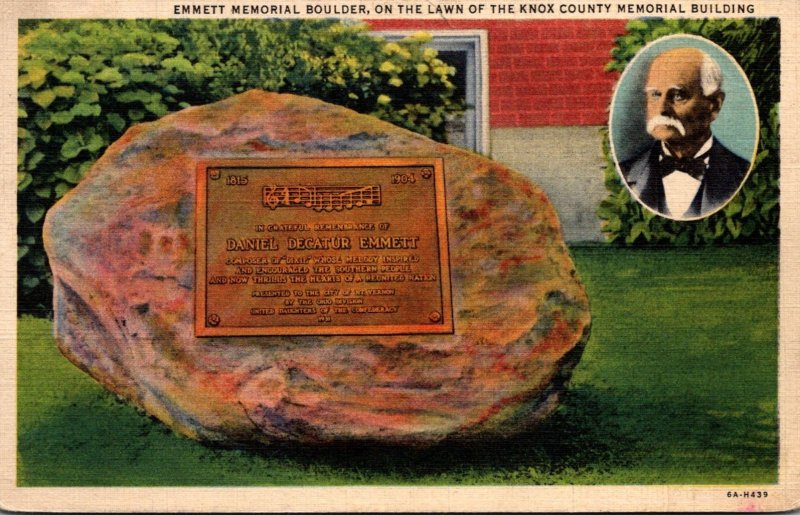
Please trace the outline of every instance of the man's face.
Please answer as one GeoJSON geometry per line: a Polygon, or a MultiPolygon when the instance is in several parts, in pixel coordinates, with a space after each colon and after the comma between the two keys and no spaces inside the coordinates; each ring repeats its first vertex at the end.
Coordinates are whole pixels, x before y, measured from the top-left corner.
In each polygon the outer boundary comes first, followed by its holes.
{"type": "Polygon", "coordinates": [[[646,82],[648,132],[656,139],[673,145],[686,144],[703,144],[711,135],[710,125],[717,115],[722,102],[722,93],[718,92],[707,97],[703,94],[700,73],[703,56],[697,50],[689,48],[680,48],[663,53],[652,62],[646,82]]]}

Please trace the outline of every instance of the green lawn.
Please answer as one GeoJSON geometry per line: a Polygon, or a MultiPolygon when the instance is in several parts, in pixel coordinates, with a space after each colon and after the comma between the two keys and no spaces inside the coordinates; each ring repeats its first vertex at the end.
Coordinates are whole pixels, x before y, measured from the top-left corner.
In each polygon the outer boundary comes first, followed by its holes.
{"type": "Polygon", "coordinates": [[[62,357],[53,345],[50,321],[31,318],[19,319],[18,484],[22,486],[113,485],[559,484],[770,483],[777,482],[777,250],[773,247],[678,249],[622,249],[597,246],[572,249],[590,296],[594,321],[591,338],[560,410],[539,430],[511,440],[441,446],[424,450],[366,447],[235,449],[210,448],[175,435],[157,422],[118,401],[62,357]]]}

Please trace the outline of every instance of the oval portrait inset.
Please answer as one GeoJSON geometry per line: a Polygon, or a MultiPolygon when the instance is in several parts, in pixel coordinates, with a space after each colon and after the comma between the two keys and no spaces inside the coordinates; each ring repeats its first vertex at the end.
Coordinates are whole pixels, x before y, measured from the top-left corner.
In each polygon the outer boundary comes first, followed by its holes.
{"type": "Polygon", "coordinates": [[[630,62],[621,76],[612,100],[609,129],[612,152],[619,173],[632,194],[642,205],[662,216],[677,220],[694,220],[706,217],[723,208],[738,192],[750,172],[757,148],[759,122],[755,99],[749,82],[740,66],[724,49],[701,37],[686,35],[675,35],[658,39],[641,50],[630,62]]]}

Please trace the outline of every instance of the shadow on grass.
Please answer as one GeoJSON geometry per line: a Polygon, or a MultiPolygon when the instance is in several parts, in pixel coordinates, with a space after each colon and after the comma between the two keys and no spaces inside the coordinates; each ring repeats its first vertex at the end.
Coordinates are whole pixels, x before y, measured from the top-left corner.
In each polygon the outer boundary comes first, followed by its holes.
{"type": "MultiPolygon", "coordinates": [[[[406,482],[415,480],[469,482],[478,478],[494,478],[499,482],[519,480],[529,483],[546,484],[556,482],[556,476],[588,469],[599,470],[624,466],[633,442],[621,432],[615,421],[617,416],[615,407],[608,397],[590,386],[568,392],[559,410],[537,428],[513,437],[459,441],[447,441],[431,447],[410,447],[374,444],[339,444],[315,447],[282,445],[267,448],[251,447],[246,450],[267,459],[288,459],[303,467],[311,467],[323,464],[333,469],[355,471],[360,476],[381,482],[381,478],[406,482]]],[[[225,450],[208,448],[221,459],[225,450]]]]}
{"type": "Polygon", "coordinates": [[[536,430],[512,438],[443,443],[432,447],[418,448],[370,444],[343,444],[320,446],[278,445],[271,447],[242,447],[233,449],[202,445],[174,434],[164,425],[145,415],[138,413],[106,392],[99,391],[94,396],[87,394],[45,417],[19,435],[20,475],[23,484],[37,485],[82,484],[105,485],[156,484],[300,484],[383,484],[397,482],[465,483],[476,482],[522,482],[545,484],[553,482],[551,475],[588,468],[604,468],[622,465],[630,444],[615,428],[615,409],[604,395],[591,388],[582,388],[568,393],[563,404],[555,414],[536,430]]]}
{"type": "MultiPolygon", "coordinates": [[[[777,480],[778,451],[776,414],[773,406],[744,406],[740,409],[711,409],[703,401],[688,398],[644,399],[581,385],[569,391],[558,411],[537,429],[511,438],[444,443],[428,448],[411,448],[381,445],[336,445],[324,447],[279,446],[267,449],[253,448],[248,450],[266,459],[289,460],[302,469],[323,465],[337,471],[347,471],[370,482],[485,483],[548,484],[635,483],[726,483],[739,481],[772,482],[777,480]]],[[[224,459],[224,450],[210,449],[217,459],[224,459]]]]}
{"type": "Polygon", "coordinates": [[[319,446],[282,445],[231,449],[202,445],[172,433],[166,426],[136,411],[106,392],[87,394],[47,416],[19,435],[20,485],[92,485],[96,486],[161,485],[284,485],[445,484],[572,484],[677,483],[690,482],[723,483],[752,477],[753,482],[774,482],[777,469],[777,436],[774,409],[753,409],[716,411],[678,399],[658,401],[630,398],[612,391],[581,385],[569,390],[557,412],[535,430],[511,438],[445,443],[426,448],[359,444],[319,446]]]}

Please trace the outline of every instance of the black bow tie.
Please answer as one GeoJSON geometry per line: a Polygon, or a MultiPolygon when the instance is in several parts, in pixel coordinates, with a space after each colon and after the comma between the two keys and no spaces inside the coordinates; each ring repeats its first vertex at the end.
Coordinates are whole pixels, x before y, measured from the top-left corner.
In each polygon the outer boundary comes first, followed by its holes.
{"type": "Polygon", "coordinates": [[[661,154],[659,165],[662,177],[664,177],[677,170],[688,174],[697,180],[701,180],[707,168],[706,160],[708,156],[707,154],[692,158],[677,158],[671,155],[661,154]]]}

